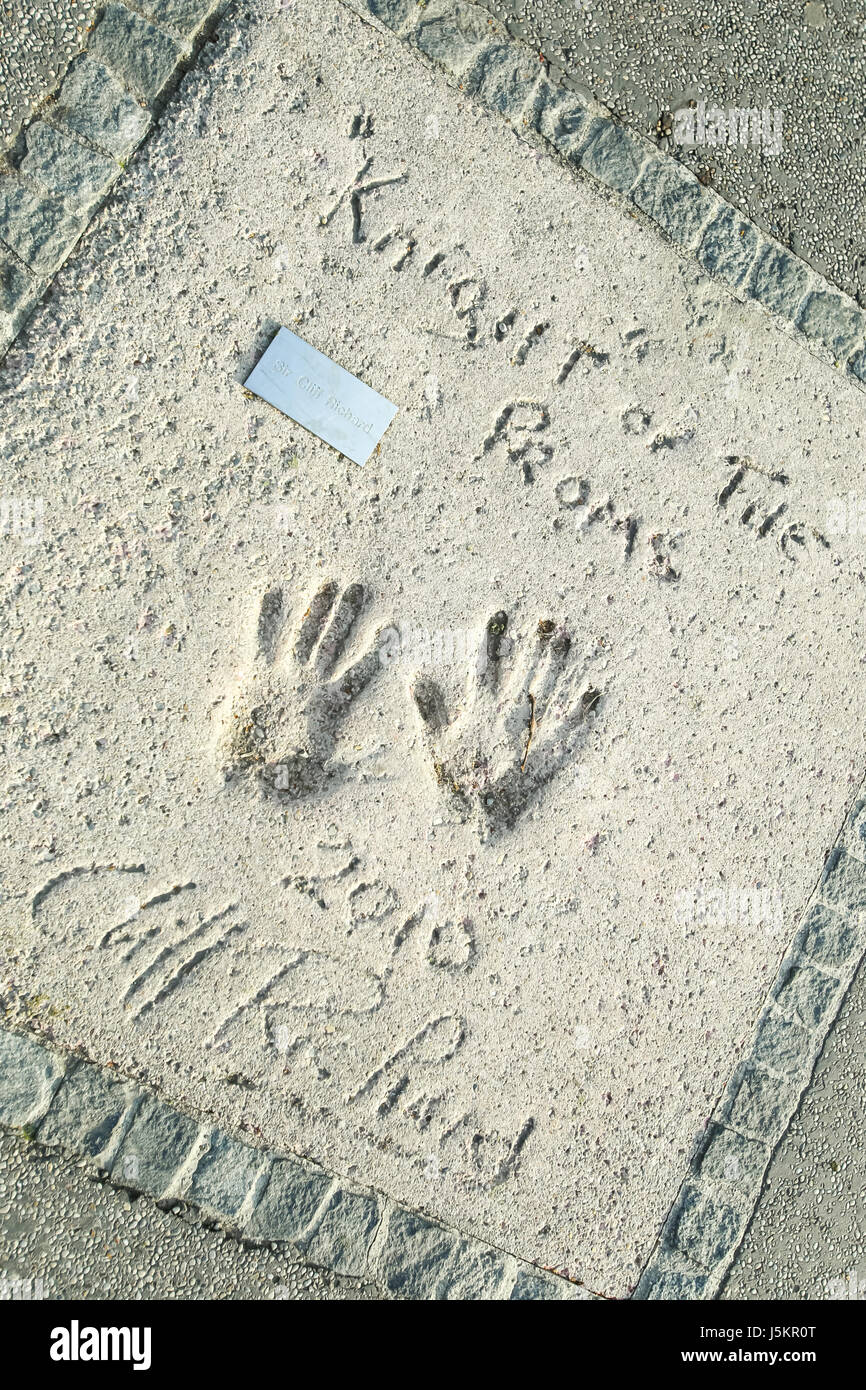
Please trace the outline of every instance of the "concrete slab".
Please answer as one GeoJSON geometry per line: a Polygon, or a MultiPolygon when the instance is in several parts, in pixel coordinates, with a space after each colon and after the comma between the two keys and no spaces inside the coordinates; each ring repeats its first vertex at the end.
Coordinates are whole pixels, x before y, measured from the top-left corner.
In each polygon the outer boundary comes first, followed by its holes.
{"type": "Polygon", "coordinates": [[[567,1270],[594,1290],[623,1295],[635,1284],[796,928],[863,772],[862,543],[858,504],[863,395],[770,322],[758,305],[738,303],[615,203],[536,150],[343,6],[301,0],[286,13],[255,5],[249,31],[226,30],[6,361],[4,467],[26,501],[42,499],[41,530],[7,528],[4,678],[6,991],[10,1006],[64,1045],[78,1041],[216,1123],[305,1155],[525,1259],[567,1270]],[[400,406],[379,451],[361,470],[241,389],[252,363],[282,323],[400,406]]]}

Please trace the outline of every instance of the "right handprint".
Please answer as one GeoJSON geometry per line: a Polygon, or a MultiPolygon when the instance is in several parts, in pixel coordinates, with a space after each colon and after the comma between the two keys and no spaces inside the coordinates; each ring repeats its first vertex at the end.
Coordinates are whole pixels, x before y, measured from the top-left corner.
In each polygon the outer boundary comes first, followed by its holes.
{"type": "Polygon", "coordinates": [[[513,661],[521,646],[507,637],[508,615],[498,611],[486,624],[476,661],[470,670],[464,706],[450,718],[441,688],[426,676],[417,678],[411,692],[421,718],[437,784],[477,821],[482,838],[513,826],[530,802],[563,764],[574,756],[576,744],[593,718],[602,694],[586,680],[586,665],[576,663],[571,653],[572,642],[566,630],[547,618],[539,621],[524,664],[513,661]]]}

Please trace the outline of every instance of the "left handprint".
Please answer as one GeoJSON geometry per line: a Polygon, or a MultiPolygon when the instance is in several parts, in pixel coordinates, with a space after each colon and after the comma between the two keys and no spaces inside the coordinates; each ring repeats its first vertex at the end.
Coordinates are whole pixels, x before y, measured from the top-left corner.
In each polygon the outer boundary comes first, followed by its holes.
{"type": "Polygon", "coordinates": [[[382,637],[379,633],[354,662],[347,657],[367,595],[361,583],[351,583],[341,594],[338,583],[330,579],[319,589],[292,635],[283,590],[271,587],[262,598],[256,624],[252,664],[223,706],[217,742],[224,779],[252,776],[279,799],[292,799],[316,793],[338,770],[333,761],[341,722],[384,663],[381,651],[382,637]]]}

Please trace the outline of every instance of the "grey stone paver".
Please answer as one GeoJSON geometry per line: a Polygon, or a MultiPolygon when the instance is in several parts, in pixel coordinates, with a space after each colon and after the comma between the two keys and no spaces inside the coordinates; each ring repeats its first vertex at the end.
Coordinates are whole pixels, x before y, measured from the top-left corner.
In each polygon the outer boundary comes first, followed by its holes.
{"type": "Polygon", "coordinates": [[[866,347],[853,356],[849,361],[848,368],[860,382],[866,384],[866,347]]]}
{"type": "Polygon", "coordinates": [[[337,1188],[330,1196],[315,1218],[312,1229],[301,1238],[298,1245],[314,1263],[344,1275],[361,1276],[367,1269],[370,1250],[383,1216],[383,1204],[376,1194],[357,1193],[337,1188]]]}
{"type": "Polygon", "coordinates": [[[796,1021],[800,1021],[807,1027],[815,1028],[821,1024],[834,1007],[840,987],[838,979],[808,965],[795,966],[777,994],[775,1002],[778,1008],[796,1021]]]}
{"type": "Polygon", "coordinates": [[[49,194],[38,194],[9,175],[0,178],[0,237],[35,273],[46,274],[56,271],[86,226],[86,218],[67,207],[63,201],[49,194]]]}
{"type": "Polygon", "coordinates": [[[789,252],[775,245],[767,245],[759,256],[749,287],[749,292],[770,310],[780,314],[790,320],[794,320],[807,289],[810,277],[806,267],[789,252]]]}
{"type": "Polygon", "coordinates": [[[31,1126],[45,1114],[63,1075],[63,1067],[58,1058],[31,1039],[0,1031],[0,1124],[22,1128],[31,1126]]]}
{"type": "Polygon", "coordinates": [[[94,1067],[78,1065],[68,1076],[53,1105],[38,1129],[40,1143],[49,1144],[62,1143],[87,1158],[96,1159],[105,1154],[122,1120],[140,1092],[128,1082],[113,1078],[94,1067]]]}
{"type": "Polygon", "coordinates": [[[144,137],[151,125],[150,113],[127,93],[107,68],[87,56],[71,71],[61,88],[55,114],[74,132],[119,159],[127,157],[144,137]]]}
{"type": "Polygon", "coordinates": [[[790,1114],[796,1104],[798,1093],[795,1083],[780,1078],[753,1065],[745,1074],[721,1114],[739,1133],[760,1135],[780,1132],[784,1126],[786,1114],[790,1114]]]}
{"type": "Polygon", "coordinates": [[[494,1299],[505,1295],[504,1287],[511,1273],[510,1290],[517,1275],[508,1268],[508,1257],[477,1242],[467,1242],[459,1235],[422,1216],[398,1207],[392,1207],[386,1218],[385,1232],[375,1251],[373,1266],[387,1289],[409,1298],[472,1299],[494,1299]]]}
{"type": "Polygon", "coordinates": [[[24,299],[30,291],[32,280],[23,267],[9,255],[0,252],[0,314],[8,315],[12,313],[16,305],[24,299]]]}
{"type": "Polygon", "coordinates": [[[641,1294],[644,1299],[656,1301],[700,1301],[704,1296],[708,1281],[706,1274],[689,1268],[666,1268],[662,1265],[656,1265],[645,1276],[641,1294]]]}
{"type": "Polygon", "coordinates": [[[839,912],[825,902],[815,904],[805,918],[802,928],[802,939],[800,948],[804,956],[831,969],[839,969],[847,963],[858,946],[860,934],[857,916],[845,914],[844,907],[839,912]]]}
{"type": "Polygon", "coordinates": [[[708,272],[721,278],[734,288],[742,284],[759,251],[760,239],[755,227],[741,219],[733,209],[725,207],[705,230],[697,255],[700,262],[708,272]]]}
{"type": "Polygon", "coordinates": [[[267,1240],[295,1241],[308,1226],[325,1196],[333,1185],[333,1177],[319,1169],[308,1168],[294,1159],[276,1158],[263,1194],[258,1203],[248,1228],[251,1235],[267,1240]]]}
{"type": "Polygon", "coordinates": [[[155,1196],[163,1194],[170,1185],[174,1173],[183,1163],[195,1142],[199,1128],[195,1121],[181,1114],[154,1097],[149,1097],[141,1107],[115,1158],[112,1168],[112,1176],[118,1181],[155,1196]]]}
{"type": "Polygon", "coordinates": [[[583,154],[581,161],[583,168],[609,187],[623,194],[632,188],[647,159],[647,151],[643,143],[622,128],[608,123],[600,127],[583,154]]]}
{"type": "Polygon", "coordinates": [[[138,7],[146,12],[157,25],[186,37],[192,35],[215,8],[212,0],[146,0],[138,7]]]}
{"type": "Polygon", "coordinates": [[[640,209],[655,221],[670,239],[681,247],[693,247],[700,230],[707,220],[710,210],[700,185],[695,177],[675,164],[653,160],[648,163],[631,192],[631,198],[640,209]]]}
{"type": "Polygon", "coordinates": [[[183,1189],[184,1198],[192,1204],[233,1217],[237,1216],[263,1165],[263,1157],[260,1151],[218,1131],[213,1131],[209,1138],[208,1148],[201,1156],[183,1189]]]}
{"type": "Polygon", "coordinates": [[[730,1189],[732,1202],[736,1203],[754,1196],[766,1166],[768,1155],[765,1146],[734,1131],[720,1126],[713,1126],[709,1132],[710,1139],[698,1163],[698,1173],[705,1182],[719,1184],[730,1189]]]}
{"type": "Polygon", "coordinates": [[[37,122],[28,128],[26,140],[26,154],[20,165],[21,173],[44,187],[47,192],[63,198],[69,207],[79,211],[85,210],[101,197],[119,173],[119,166],[116,161],[97,154],[68,135],[42,122],[37,122]]]}
{"type": "Polygon", "coordinates": [[[538,1273],[525,1267],[520,1267],[517,1277],[509,1295],[509,1301],[559,1301],[566,1298],[573,1298],[578,1296],[573,1286],[538,1273]]]}
{"type": "Polygon", "coordinates": [[[677,1207],[668,1224],[668,1243],[697,1266],[707,1271],[717,1266],[734,1244],[744,1225],[742,1213],[717,1196],[708,1194],[695,1185],[689,1184],[684,1189],[677,1207]]]}
{"type": "Polygon", "coordinates": [[[482,46],[480,51],[463,75],[463,88],[476,96],[497,113],[504,116],[516,115],[522,108],[528,88],[537,76],[526,52],[506,43],[498,47],[482,46]]]}
{"type": "Polygon", "coordinates": [[[864,335],[864,313],[833,290],[817,290],[808,296],[798,317],[798,325],[806,337],[823,345],[837,358],[844,359],[851,356],[855,349],[862,346],[864,335]]]}

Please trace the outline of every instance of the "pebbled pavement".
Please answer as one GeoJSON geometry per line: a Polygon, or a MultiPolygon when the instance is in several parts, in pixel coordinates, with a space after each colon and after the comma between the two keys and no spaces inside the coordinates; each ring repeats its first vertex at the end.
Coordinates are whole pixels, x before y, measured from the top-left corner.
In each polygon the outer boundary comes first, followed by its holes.
{"type": "Polygon", "coordinates": [[[23,122],[57,84],[72,57],[84,47],[86,30],[95,17],[98,7],[89,0],[4,0],[0,5],[0,144],[7,144],[23,122]]]}

